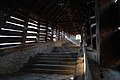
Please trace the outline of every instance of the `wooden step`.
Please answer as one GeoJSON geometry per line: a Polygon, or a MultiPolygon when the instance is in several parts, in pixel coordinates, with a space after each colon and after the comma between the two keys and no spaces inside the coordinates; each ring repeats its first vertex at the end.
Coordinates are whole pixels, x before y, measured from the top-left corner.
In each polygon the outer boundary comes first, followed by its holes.
{"type": "Polygon", "coordinates": [[[55,54],[52,54],[48,55],[37,55],[33,57],[51,57],[64,58],[77,58],[79,56],[77,55],[67,55],[65,54],[61,55],[57,54],[59,55],[55,54]]]}
{"type": "Polygon", "coordinates": [[[48,58],[44,57],[40,57],[39,59],[39,57],[37,58],[35,57],[30,60],[42,60],[55,61],[77,61],[77,59],[75,58],[57,58],[53,57],[55,58],[51,57],[46,57],[48,58]]]}
{"type": "Polygon", "coordinates": [[[33,61],[35,60],[32,60],[28,63],[34,64],[32,63],[39,64],[54,64],[67,65],[75,65],[76,63],[76,61],[69,61],[71,62],[67,61],[68,62],[62,61],[56,61],[44,60],[39,60],[33,61]]]}
{"type": "Polygon", "coordinates": [[[74,75],[74,70],[61,70],[49,69],[45,69],[35,68],[32,68],[28,69],[23,69],[22,71],[26,72],[35,73],[48,74],[54,74],[67,75],[74,75]]]}
{"type": "Polygon", "coordinates": [[[70,48],[62,48],[60,47],[58,48],[59,47],[55,48],[54,49],[52,53],[39,53],[35,56],[30,59],[28,63],[27,62],[21,70],[25,72],[39,73],[46,74],[57,74],[70,75],[74,75],[75,66],[77,63],[77,59],[78,53],[74,52],[73,54],[73,52],[69,52],[70,48]]]}
{"type": "Polygon", "coordinates": [[[75,66],[67,65],[60,65],[48,64],[27,64],[23,67],[28,68],[34,68],[47,69],[53,69],[66,70],[74,70],[75,66]]]}
{"type": "Polygon", "coordinates": [[[36,55],[78,55],[78,53],[68,52],[54,52],[50,53],[39,53],[36,55]]]}

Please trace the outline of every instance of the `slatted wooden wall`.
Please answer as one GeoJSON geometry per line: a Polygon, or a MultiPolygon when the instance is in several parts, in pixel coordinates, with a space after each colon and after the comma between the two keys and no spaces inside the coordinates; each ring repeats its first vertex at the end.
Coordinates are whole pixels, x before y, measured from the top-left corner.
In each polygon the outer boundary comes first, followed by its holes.
{"type": "Polygon", "coordinates": [[[0,48],[10,47],[11,45],[11,47],[16,46],[17,46],[21,45],[23,32],[25,20],[24,12],[23,14],[20,10],[16,10],[18,11],[12,12],[12,13],[9,17],[5,19],[5,22],[1,25],[0,38],[0,48]]]}
{"type": "MultiPolygon", "coordinates": [[[[4,49],[13,47],[17,47],[19,46],[28,44],[33,43],[42,42],[51,41],[53,40],[54,30],[53,28],[52,30],[52,26],[41,24],[40,24],[41,22],[39,20],[29,16],[28,14],[27,16],[27,13],[21,9],[16,9],[18,10],[15,10],[12,12],[11,13],[8,17],[3,20],[5,22],[1,22],[0,25],[0,49],[4,49]]],[[[5,15],[5,14],[2,10],[1,12],[0,10],[1,14],[5,15]]],[[[0,18],[2,18],[2,15],[0,15],[0,18]]]]}

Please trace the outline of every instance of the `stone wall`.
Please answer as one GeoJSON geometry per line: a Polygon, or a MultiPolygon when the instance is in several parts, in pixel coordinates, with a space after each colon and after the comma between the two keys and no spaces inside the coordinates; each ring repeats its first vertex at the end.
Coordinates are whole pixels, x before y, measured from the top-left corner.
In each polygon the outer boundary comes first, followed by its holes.
{"type": "Polygon", "coordinates": [[[46,43],[38,43],[26,48],[16,49],[16,50],[11,52],[6,54],[6,53],[5,52],[1,53],[0,54],[5,54],[7,55],[1,56],[0,57],[0,74],[8,74],[19,71],[19,70],[23,65],[23,64],[28,62],[29,58],[34,56],[38,53],[50,53],[52,50],[54,46],[54,43],[53,42],[50,42],[46,43]]]}

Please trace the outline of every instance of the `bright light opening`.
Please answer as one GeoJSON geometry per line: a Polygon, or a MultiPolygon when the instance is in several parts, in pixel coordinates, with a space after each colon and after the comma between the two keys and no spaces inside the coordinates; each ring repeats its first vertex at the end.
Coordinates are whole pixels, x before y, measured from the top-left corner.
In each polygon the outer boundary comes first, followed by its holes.
{"type": "Polygon", "coordinates": [[[113,1],[116,3],[118,0],[113,1]]]}
{"type": "Polygon", "coordinates": [[[53,41],[56,42],[57,41],[54,37],[53,41]]]}
{"type": "Polygon", "coordinates": [[[79,34],[76,35],[76,40],[81,40],[81,35],[79,34]]]}
{"type": "Polygon", "coordinates": [[[120,30],[120,27],[118,27],[118,30],[120,30]]]}
{"type": "Polygon", "coordinates": [[[70,77],[70,80],[73,80],[74,78],[75,77],[70,77]]]}

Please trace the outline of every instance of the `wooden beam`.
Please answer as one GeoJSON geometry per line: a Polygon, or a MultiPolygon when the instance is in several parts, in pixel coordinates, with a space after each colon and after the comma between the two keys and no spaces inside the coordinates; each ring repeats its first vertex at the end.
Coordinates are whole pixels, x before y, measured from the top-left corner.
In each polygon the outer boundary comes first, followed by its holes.
{"type": "Polygon", "coordinates": [[[48,20],[52,21],[60,14],[62,9],[59,7],[59,9],[56,9],[53,14],[55,15],[51,16],[52,17],[48,20]]]}
{"type": "Polygon", "coordinates": [[[99,15],[100,10],[98,2],[98,0],[95,0],[95,10],[96,22],[96,42],[97,54],[97,60],[100,66],[100,32],[99,28],[101,27],[99,27],[100,25],[99,21],[100,23],[100,17],[99,19],[100,13],[99,15]]]}
{"type": "Polygon", "coordinates": [[[40,30],[40,17],[37,22],[38,22],[37,26],[38,25],[37,29],[38,29],[37,41],[38,42],[39,42],[40,30]]]}
{"type": "Polygon", "coordinates": [[[25,23],[24,26],[22,38],[22,45],[25,45],[26,43],[26,37],[27,33],[28,23],[29,19],[28,21],[28,15],[26,15],[25,23]]]}
{"type": "Polygon", "coordinates": [[[39,11],[40,14],[44,14],[44,13],[49,11],[52,7],[53,6],[60,0],[51,0],[51,2],[46,5],[45,6],[42,10],[39,11]]]}
{"type": "Polygon", "coordinates": [[[56,41],[58,38],[58,26],[56,26],[56,41]]]}
{"type": "Polygon", "coordinates": [[[54,20],[53,24],[54,22],[54,26],[56,26],[61,19],[62,18],[63,19],[65,19],[61,17],[64,15],[65,11],[65,10],[54,20]]]}
{"type": "Polygon", "coordinates": [[[48,39],[47,41],[48,35],[48,22],[46,22],[46,31],[45,40],[47,43],[48,39]]]}
{"type": "Polygon", "coordinates": [[[53,27],[52,29],[51,40],[52,41],[53,41],[54,29],[53,27]]]}
{"type": "Polygon", "coordinates": [[[56,9],[52,11],[51,12],[51,13],[47,18],[48,21],[54,20],[51,18],[53,18],[57,15],[55,14],[59,14],[56,12],[59,12],[61,9],[59,7],[55,7],[56,9]]]}
{"type": "Polygon", "coordinates": [[[60,27],[58,27],[58,40],[60,40],[60,27]]]}
{"type": "Polygon", "coordinates": [[[71,1],[71,4],[74,6],[79,10],[80,9],[83,13],[87,13],[87,6],[86,5],[87,3],[83,5],[79,4],[79,2],[71,1]]]}

